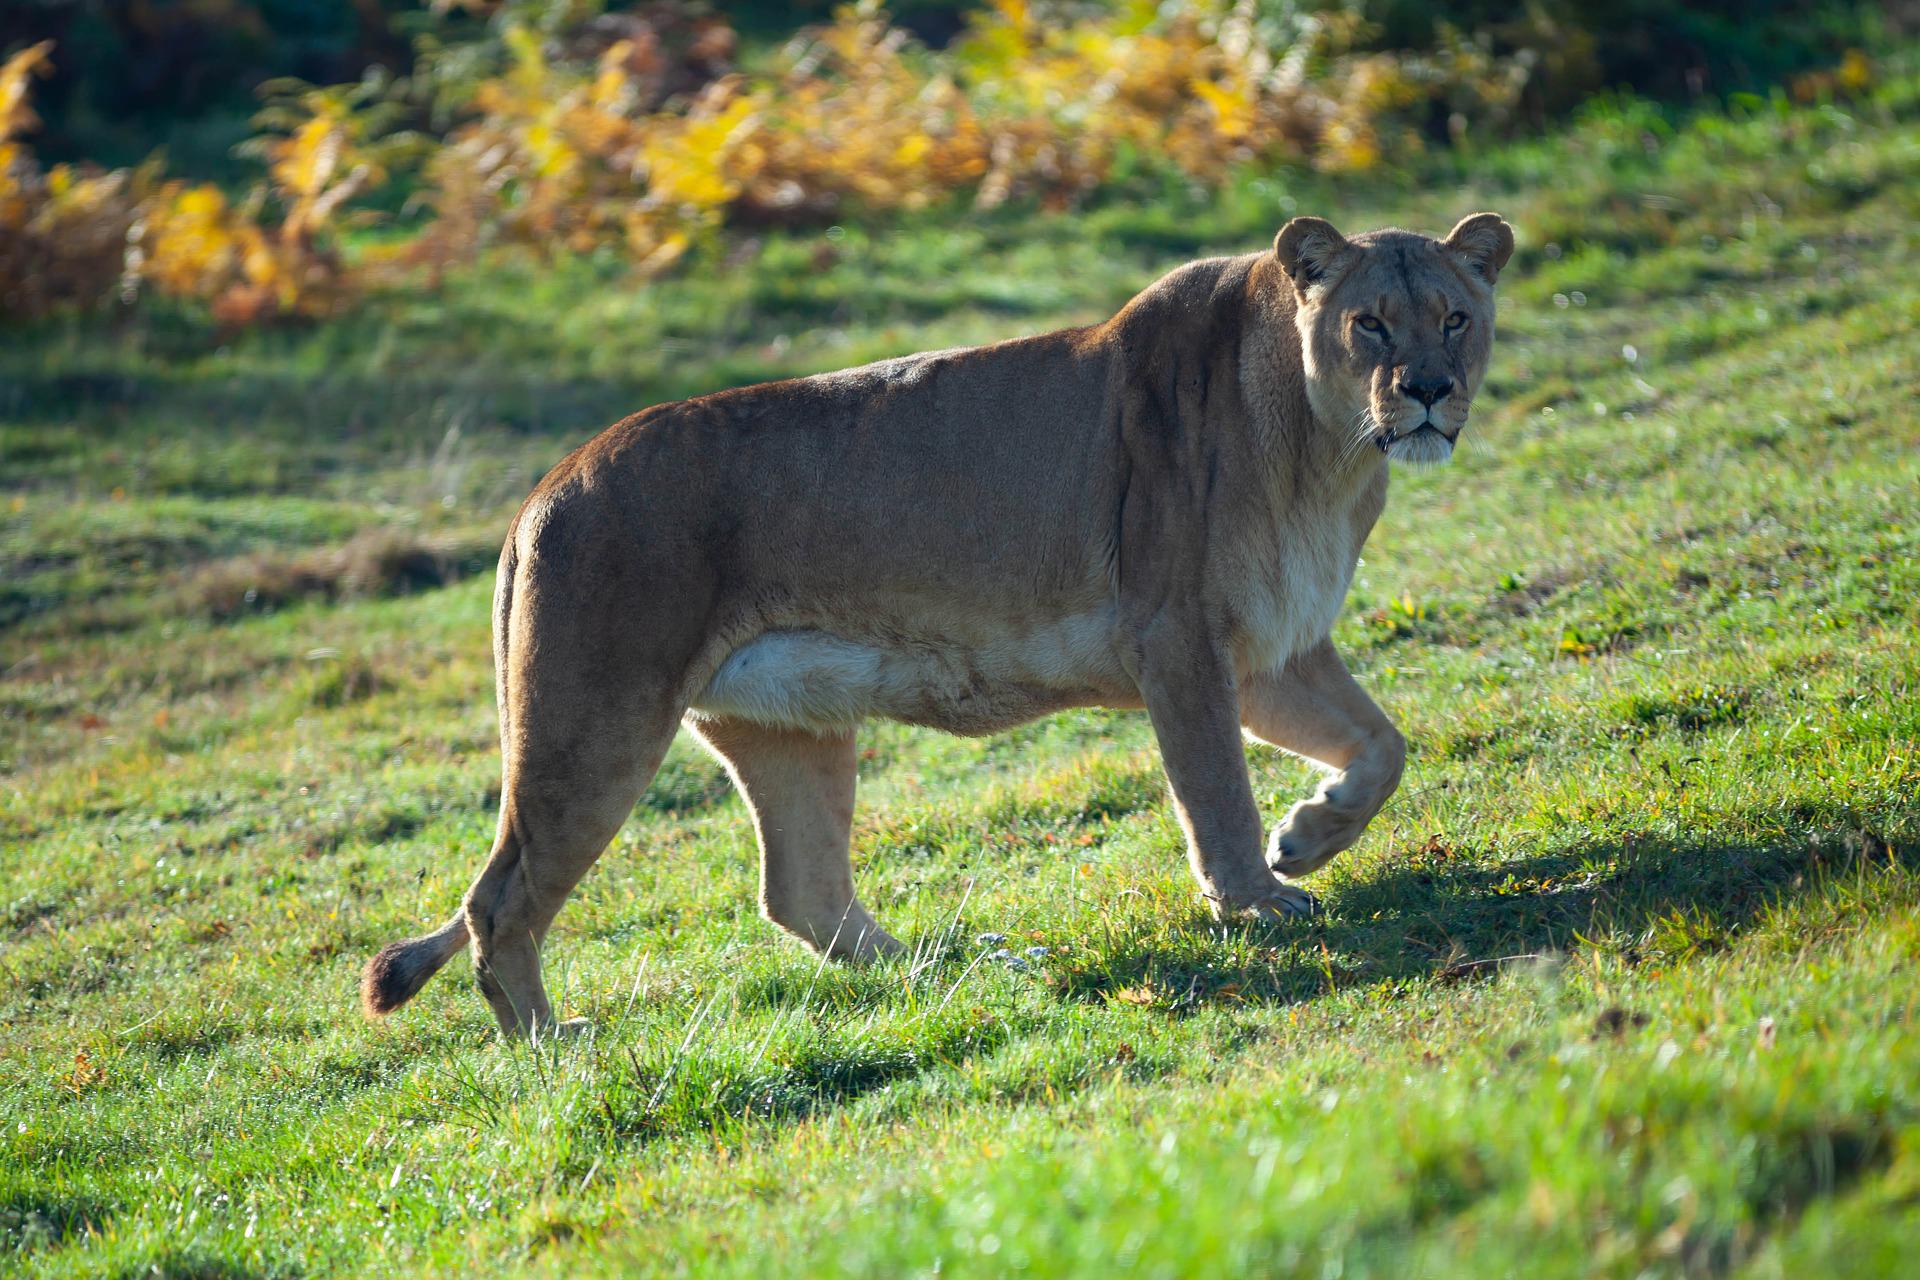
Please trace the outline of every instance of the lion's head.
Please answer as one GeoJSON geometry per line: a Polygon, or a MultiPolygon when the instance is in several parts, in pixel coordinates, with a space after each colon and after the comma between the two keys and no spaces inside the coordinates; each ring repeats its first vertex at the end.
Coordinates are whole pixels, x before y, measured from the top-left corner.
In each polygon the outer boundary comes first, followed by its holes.
{"type": "Polygon", "coordinates": [[[1298,295],[1297,321],[1309,397],[1321,422],[1351,434],[1345,443],[1356,449],[1369,444],[1396,461],[1439,462],[1449,458],[1484,374],[1493,341],[1495,280],[1515,247],[1512,229],[1495,213],[1478,213],[1461,220],[1444,240],[1391,228],[1347,239],[1324,219],[1294,218],[1277,234],[1274,251],[1298,295]]]}

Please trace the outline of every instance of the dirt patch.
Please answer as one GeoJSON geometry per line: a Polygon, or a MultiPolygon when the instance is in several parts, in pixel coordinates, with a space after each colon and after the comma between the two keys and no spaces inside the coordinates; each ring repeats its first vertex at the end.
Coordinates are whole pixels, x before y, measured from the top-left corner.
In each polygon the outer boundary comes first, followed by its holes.
{"type": "Polygon", "coordinates": [[[342,544],[293,554],[259,553],[216,562],[199,569],[181,586],[182,610],[223,621],[255,613],[268,612],[309,600],[336,600],[404,595],[445,586],[491,567],[497,556],[497,542],[472,536],[428,535],[409,530],[374,528],[342,544]]]}

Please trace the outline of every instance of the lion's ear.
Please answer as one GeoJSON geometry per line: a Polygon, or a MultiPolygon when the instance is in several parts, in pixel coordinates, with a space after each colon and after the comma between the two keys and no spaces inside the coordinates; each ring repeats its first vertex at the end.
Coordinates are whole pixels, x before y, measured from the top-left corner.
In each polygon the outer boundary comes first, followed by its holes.
{"type": "Polygon", "coordinates": [[[1310,287],[1327,279],[1352,250],[1351,244],[1326,220],[1315,217],[1296,217],[1288,222],[1276,236],[1273,252],[1299,293],[1304,296],[1310,287]]]}
{"type": "Polygon", "coordinates": [[[1500,271],[1511,257],[1515,244],[1512,228],[1499,215],[1489,212],[1471,214],[1459,222],[1444,241],[1444,246],[1462,257],[1472,271],[1491,285],[1495,282],[1500,271]]]}

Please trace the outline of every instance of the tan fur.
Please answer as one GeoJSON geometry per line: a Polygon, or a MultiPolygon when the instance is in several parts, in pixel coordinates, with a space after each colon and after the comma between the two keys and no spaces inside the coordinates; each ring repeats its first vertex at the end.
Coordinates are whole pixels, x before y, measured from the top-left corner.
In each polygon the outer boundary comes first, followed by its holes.
{"type": "Polygon", "coordinates": [[[498,838],[459,915],[433,934],[389,947],[369,965],[362,993],[370,1014],[397,1008],[467,938],[484,992],[507,1033],[553,1029],[538,953],[553,917],[646,788],[682,718],[724,762],[749,803],[762,850],[764,914],[825,954],[858,960],[899,950],[854,895],[848,856],[855,772],[853,726],[874,715],[975,735],[1074,706],[1145,707],[1160,743],[1197,882],[1216,913],[1301,914],[1313,899],[1283,877],[1308,873],[1354,842],[1397,785],[1405,752],[1400,735],[1352,680],[1327,638],[1387,489],[1387,457],[1434,461],[1450,453],[1491,350],[1494,281],[1513,247],[1507,225],[1485,213],[1463,221],[1445,242],[1391,229],[1348,240],[1320,219],[1295,219],[1266,253],[1192,263],[1162,278],[1102,325],[710,395],[641,412],[609,429],[554,468],[519,511],[502,554],[495,601],[495,648],[505,769],[498,838]],[[1241,731],[1324,765],[1328,781],[1281,822],[1265,858],[1241,731]]]}

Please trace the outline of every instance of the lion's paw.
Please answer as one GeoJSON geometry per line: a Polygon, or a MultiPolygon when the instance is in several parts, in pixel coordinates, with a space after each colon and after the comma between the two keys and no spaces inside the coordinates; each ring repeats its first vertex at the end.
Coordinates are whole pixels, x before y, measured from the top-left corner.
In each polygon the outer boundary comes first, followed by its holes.
{"type": "Polygon", "coordinates": [[[1300,887],[1276,881],[1256,897],[1243,900],[1206,895],[1214,919],[1222,921],[1233,918],[1248,918],[1269,923],[1287,923],[1319,915],[1323,909],[1317,897],[1300,887]]]}
{"type": "Polygon", "coordinates": [[[587,1017],[577,1017],[550,1024],[537,1026],[532,1034],[533,1041],[541,1044],[591,1039],[594,1029],[593,1023],[587,1017]]]}
{"type": "Polygon", "coordinates": [[[1297,805],[1272,832],[1268,842],[1267,865],[1277,874],[1290,878],[1298,878],[1319,870],[1358,839],[1366,824],[1332,810],[1322,801],[1307,801],[1297,805]]]}
{"type": "Polygon", "coordinates": [[[905,954],[908,950],[905,944],[869,918],[855,929],[843,928],[837,931],[825,954],[831,959],[854,965],[863,965],[905,954]]]}

